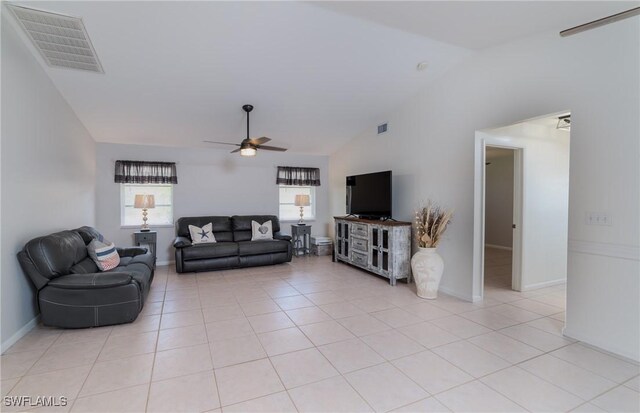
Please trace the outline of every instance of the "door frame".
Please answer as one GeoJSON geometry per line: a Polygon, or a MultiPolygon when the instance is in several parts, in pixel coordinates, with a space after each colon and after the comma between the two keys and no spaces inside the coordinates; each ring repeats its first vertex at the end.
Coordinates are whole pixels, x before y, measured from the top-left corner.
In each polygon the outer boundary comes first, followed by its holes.
{"type": "Polygon", "coordinates": [[[512,251],[512,288],[519,291],[522,287],[523,249],[523,223],[525,214],[524,207],[525,192],[523,187],[524,167],[524,147],[511,138],[492,135],[484,131],[475,131],[474,201],[474,225],[473,258],[473,302],[481,301],[484,296],[485,229],[486,175],[486,150],[487,146],[514,150],[514,188],[513,211],[513,223],[516,227],[513,232],[512,251]]]}

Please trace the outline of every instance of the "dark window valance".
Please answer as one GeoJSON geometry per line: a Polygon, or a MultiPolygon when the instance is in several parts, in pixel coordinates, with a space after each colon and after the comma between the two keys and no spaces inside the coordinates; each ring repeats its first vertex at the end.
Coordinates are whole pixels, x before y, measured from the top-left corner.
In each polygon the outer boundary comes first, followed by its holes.
{"type": "Polygon", "coordinates": [[[172,162],[159,162],[139,161],[117,160],[115,164],[115,177],[114,179],[116,183],[154,184],[177,184],[176,164],[172,162]]]}
{"type": "Polygon", "coordinates": [[[277,177],[276,183],[280,185],[315,186],[320,186],[320,172],[319,168],[292,167],[284,166],[278,166],[277,177]]]}

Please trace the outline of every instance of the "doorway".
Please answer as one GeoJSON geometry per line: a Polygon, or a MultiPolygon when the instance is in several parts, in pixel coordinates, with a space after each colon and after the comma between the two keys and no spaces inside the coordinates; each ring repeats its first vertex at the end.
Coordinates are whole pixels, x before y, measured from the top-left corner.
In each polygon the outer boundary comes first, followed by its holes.
{"type": "MultiPolygon", "coordinates": [[[[569,112],[561,112],[507,126],[477,131],[475,143],[473,285],[473,301],[481,301],[485,295],[485,276],[489,285],[522,292],[565,284],[567,268],[569,171],[569,155],[570,133],[562,120],[569,117],[569,112]],[[506,200],[512,196],[507,189],[497,190],[492,180],[495,176],[503,178],[502,187],[513,187],[512,207],[506,200]],[[502,156],[513,160],[513,178],[495,172],[511,168],[508,160],[500,160],[502,156]],[[487,211],[487,206],[492,207],[492,203],[497,203],[503,210],[487,211]],[[509,242],[508,232],[509,208],[511,212],[511,238],[509,242]],[[502,237],[493,230],[502,229],[502,237]],[[498,217],[494,214],[507,215],[498,217]]],[[[514,292],[498,292],[497,296],[502,298],[514,296],[514,292]]]]}
{"type": "Polygon", "coordinates": [[[513,237],[516,226],[514,222],[514,202],[516,190],[515,185],[515,175],[521,175],[515,172],[515,161],[516,149],[493,146],[487,146],[485,153],[485,237],[484,252],[485,256],[484,265],[484,289],[509,290],[520,288],[519,275],[513,267],[513,237]]]}

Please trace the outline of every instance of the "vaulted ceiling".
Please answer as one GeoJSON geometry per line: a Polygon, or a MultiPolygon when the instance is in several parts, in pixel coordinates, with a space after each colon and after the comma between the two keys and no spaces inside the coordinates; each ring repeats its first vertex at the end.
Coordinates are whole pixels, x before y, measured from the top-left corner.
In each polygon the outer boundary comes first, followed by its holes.
{"type": "Polygon", "coordinates": [[[359,133],[385,121],[385,114],[478,50],[544,31],[557,31],[634,7],[638,2],[311,2],[153,2],[25,1],[16,4],[82,18],[106,73],[101,74],[42,66],[95,139],[104,142],[200,147],[210,150],[227,150],[224,146],[204,144],[205,139],[238,143],[245,135],[245,115],[240,106],[249,102],[256,107],[251,116],[252,136],[271,136],[273,145],[288,147],[294,153],[329,154],[359,133]],[[415,70],[419,61],[428,63],[425,71],[415,70]]]}

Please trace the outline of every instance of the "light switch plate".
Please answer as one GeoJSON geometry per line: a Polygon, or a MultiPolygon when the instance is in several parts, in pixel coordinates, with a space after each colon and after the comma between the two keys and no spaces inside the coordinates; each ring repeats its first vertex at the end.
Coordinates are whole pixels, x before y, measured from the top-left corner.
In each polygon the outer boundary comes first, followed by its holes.
{"type": "Polygon", "coordinates": [[[585,215],[585,221],[586,225],[608,226],[612,226],[612,220],[610,215],[606,212],[587,212],[585,215]]]}

